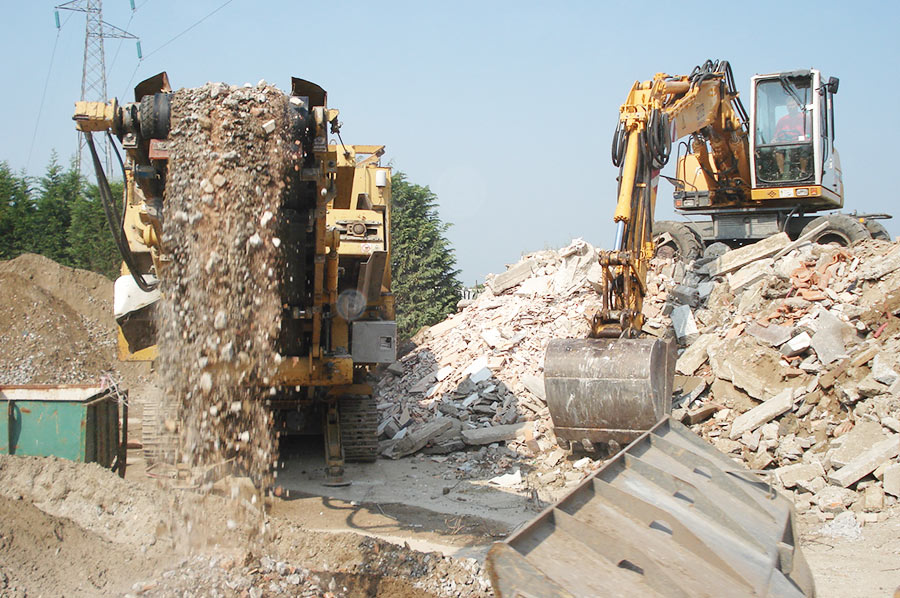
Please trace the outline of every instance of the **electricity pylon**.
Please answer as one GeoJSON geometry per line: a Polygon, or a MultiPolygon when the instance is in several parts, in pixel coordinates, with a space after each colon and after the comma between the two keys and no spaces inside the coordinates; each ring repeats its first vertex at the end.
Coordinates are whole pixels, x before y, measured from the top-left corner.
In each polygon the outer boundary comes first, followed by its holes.
{"type": "MultiPolygon", "coordinates": [[[[102,20],[102,0],[72,0],[56,6],[56,26],[60,27],[58,10],[65,10],[86,13],[85,43],[81,93],[81,101],[99,101],[104,102],[108,100],[104,45],[104,39],[110,38],[125,39],[139,39],[134,35],[102,20]]],[[[112,155],[108,140],[104,140],[98,147],[106,172],[112,174],[112,155]]],[[[82,160],[82,154],[85,144],[84,137],[79,134],[79,146],[76,158],[77,168],[80,172],[82,160]]],[[[131,6],[134,11],[133,0],[131,6]]]]}

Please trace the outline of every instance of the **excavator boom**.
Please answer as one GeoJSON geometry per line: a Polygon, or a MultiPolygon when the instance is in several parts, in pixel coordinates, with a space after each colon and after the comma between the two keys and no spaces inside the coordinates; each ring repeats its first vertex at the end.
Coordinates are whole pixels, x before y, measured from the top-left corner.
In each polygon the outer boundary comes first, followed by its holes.
{"type": "Polygon", "coordinates": [[[548,346],[545,362],[545,385],[556,437],[562,443],[630,442],[669,412],[674,364],[673,346],[657,338],[641,338],[647,270],[655,251],[652,228],[660,170],[668,163],[673,139],[697,133],[713,147],[707,170],[714,174],[709,184],[718,189],[748,189],[749,171],[747,151],[746,115],[731,84],[731,72],[727,62],[707,63],[687,76],[673,77],[660,72],[651,80],[634,84],[620,110],[619,120],[612,144],[612,162],[621,169],[614,218],[616,233],[612,249],[600,252],[601,277],[601,307],[592,320],[590,339],[553,340],[548,346]]]}

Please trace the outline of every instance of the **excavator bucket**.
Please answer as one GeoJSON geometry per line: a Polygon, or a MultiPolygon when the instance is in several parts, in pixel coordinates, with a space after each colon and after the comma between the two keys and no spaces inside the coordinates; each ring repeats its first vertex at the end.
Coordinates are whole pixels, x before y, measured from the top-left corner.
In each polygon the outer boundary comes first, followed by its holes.
{"type": "Polygon", "coordinates": [[[574,598],[628,596],[679,598],[725,597],[732,598],[758,597],[785,598],[814,597],[815,590],[810,570],[802,554],[791,501],[776,492],[759,477],[700,439],[684,426],[667,416],[556,503],[507,539],[492,546],[485,562],[496,598],[574,598]]]}
{"type": "Polygon", "coordinates": [[[657,339],[555,339],[549,343],[545,357],[544,374],[547,403],[557,438],[566,441],[604,443],[613,440],[624,446],[649,429],[670,412],[675,360],[671,344],[657,339]]]}

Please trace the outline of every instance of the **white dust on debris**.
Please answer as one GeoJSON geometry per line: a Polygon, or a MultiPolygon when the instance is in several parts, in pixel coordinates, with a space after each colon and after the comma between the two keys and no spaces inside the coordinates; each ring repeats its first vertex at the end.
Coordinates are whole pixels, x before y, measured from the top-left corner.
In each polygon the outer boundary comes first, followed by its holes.
{"type": "Polygon", "coordinates": [[[213,83],[200,88],[179,90],[173,94],[165,220],[163,241],[173,259],[161,275],[163,296],[160,312],[160,370],[168,396],[176,398],[180,423],[180,461],[196,476],[222,464],[252,479],[260,488],[271,487],[272,465],[277,458],[277,444],[265,403],[271,376],[279,359],[276,346],[281,320],[280,284],[281,258],[276,229],[285,187],[287,131],[287,101],[282,92],[269,85],[239,88],[213,83]],[[263,123],[275,119],[276,131],[267,134],[263,123]]]}

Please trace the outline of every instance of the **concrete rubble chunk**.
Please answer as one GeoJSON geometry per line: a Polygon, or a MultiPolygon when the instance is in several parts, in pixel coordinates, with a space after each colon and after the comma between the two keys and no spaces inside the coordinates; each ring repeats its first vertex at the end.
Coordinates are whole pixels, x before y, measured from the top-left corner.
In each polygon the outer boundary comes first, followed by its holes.
{"type": "Polygon", "coordinates": [[[426,423],[417,429],[408,433],[391,446],[386,453],[386,456],[395,459],[414,453],[421,449],[431,440],[451,428],[452,424],[449,418],[440,418],[426,423]]]}
{"type": "Polygon", "coordinates": [[[531,276],[538,265],[535,259],[527,259],[512,266],[505,272],[497,275],[488,281],[488,285],[495,294],[500,294],[516,286],[531,276]]]}
{"type": "Polygon", "coordinates": [[[793,357],[801,354],[810,348],[811,344],[811,336],[805,331],[790,339],[781,346],[781,353],[787,357],[793,357]]]}
{"type": "Polygon", "coordinates": [[[884,352],[877,353],[872,362],[872,375],[875,380],[885,385],[889,386],[898,380],[898,374],[894,368],[896,365],[896,356],[891,356],[884,352]]]}
{"type": "Polygon", "coordinates": [[[531,295],[544,296],[551,293],[553,280],[551,276],[536,276],[523,281],[512,294],[526,296],[531,295]]]}
{"type": "Polygon", "coordinates": [[[738,269],[751,263],[773,255],[790,243],[790,239],[786,233],[779,233],[753,244],[729,251],[717,258],[706,266],[707,273],[711,277],[720,276],[738,269]]]}
{"type": "Polygon", "coordinates": [[[728,275],[727,279],[732,292],[737,293],[750,286],[773,275],[772,267],[773,261],[771,258],[765,258],[751,263],[728,275]]]}
{"type": "Polygon", "coordinates": [[[696,287],[682,284],[680,284],[669,292],[669,297],[673,300],[683,305],[687,305],[696,308],[699,304],[700,299],[698,290],[696,287]]]}
{"type": "Polygon", "coordinates": [[[546,402],[546,398],[544,381],[542,377],[526,374],[522,376],[521,380],[525,388],[542,402],[546,402]]]}
{"type": "Polygon", "coordinates": [[[792,488],[803,482],[808,482],[817,477],[826,475],[821,463],[798,463],[775,469],[774,471],[779,480],[785,488],[792,488]]]}
{"type": "Polygon", "coordinates": [[[772,324],[764,327],[754,322],[746,327],[746,332],[751,335],[769,345],[777,348],[792,338],[792,327],[772,324]]]}
{"type": "Polygon", "coordinates": [[[690,346],[688,346],[676,362],[676,371],[682,374],[689,376],[693,375],[708,359],[708,350],[718,342],[718,338],[716,334],[708,333],[699,336],[690,346]]]}
{"type": "Polygon", "coordinates": [[[833,440],[828,455],[833,467],[839,468],[845,466],[862,454],[872,446],[888,438],[879,423],[871,421],[863,421],[856,424],[852,430],[833,440]]]}
{"type": "Polygon", "coordinates": [[[681,342],[690,343],[694,342],[699,336],[699,331],[696,325],[690,306],[686,305],[682,305],[673,309],[670,315],[677,339],[681,342]]]}
{"type": "Polygon", "coordinates": [[[883,478],[883,487],[885,492],[895,497],[900,498],[900,463],[892,463],[885,468],[883,478]]]}
{"type": "Polygon", "coordinates": [[[524,435],[526,428],[533,427],[533,422],[522,422],[519,423],[466,430],[462,430],[462,437],[464,442],[468,445],[482,445],[513,440],[519,435],[524,435]]]}
{"type": "Polygon", "coordinates": [[[751,431],[791,409],[794,397],[794,389],[788,388],[777,395],[739,416],[733,421],[729,437],[733,440],[740,438],[745,431],[751,431]]]}
{"type": "Polygon", "coordinates": [[[433,338],[440,337],[452,330],[457,326],[465,321],[465,313],[461,312],[429,328],[428,331],[429,335],[433,338]]]}
{"type": "Polygon", "coordinates": [[[894,247],[888,254],[877,260],[873,260],[859,269],[858,275],[860,279],[867,280],[877,280],[899,269],[900,269],[900,247],[894,247]]]}
{"type": "Polygon", "coordinates": [[[900,435],[891,435],[893,436],[877,443],[846,465],[835,471],[828,476],[830,483],[846,488],[872,472],[883,463],[897,456],[900,451],[900,435]]]}
{"type": "Polygon", "coordinates": [[[811,338],[810,343],[822,363],[827,365],[839,359],[847,357],[846,350],[843,339],[844,331],[848,328],[846,324],[827,310],[821,309],[816,319],[816,331],[811,338]]]}

